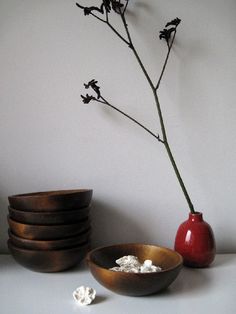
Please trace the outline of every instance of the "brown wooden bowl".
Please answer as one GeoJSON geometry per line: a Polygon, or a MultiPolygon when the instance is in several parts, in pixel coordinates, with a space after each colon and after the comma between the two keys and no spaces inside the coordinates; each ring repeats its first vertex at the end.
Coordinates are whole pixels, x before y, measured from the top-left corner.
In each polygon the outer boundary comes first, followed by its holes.
{"type": "Polygon", "coordinates": [[[32,212],[20,210],[15,209],[9,206],[8,208],[9,212],[9,217],[16,221],[21,222],[27,224],[46,225],[65,224],[74,223],[82,220],[88,217],[90,209],[90,207],[86,207],[82,209],[76,210],[63,211],[55,212],[56,211],[48,212],[32,212]]]}
{"type": "Polygon", "coordinates": [[[31,240],[22,238],[15,235],[10,231],[10,228],[8,231],[9,237],[13,245],[18,247],[20,248],[34,250],[51,250],[66,249],[78,246],[84,243],[90,243],[90,241],[91,227],[83,232],[75,236],[69,238],[56,240],[31,240]]]}
{"type": "Polygon", "coordinates": [[[132,244],[121,244],[105,247],[98,248],[88,253],[87,260],[90,270],[94,277],[101,285],[114,292],[120,294],[132,296],[142,296],[156,293],[168,287],[177,277],[182,267],[183,260],[180,254],[167,248],[151,245],[131,243],[132,244]],[[125,256],[126,255],[132,255],[137,256],[142,263],[147,259],[152,260],[153,264],[162,268],[162,272],[150,273],[134,273],[116,272],[108,269],[112,267],[117,266],[115,262],[118,258],[125,256]]]}
{"type": "Polygon", "coordinates": [[[79,189],[75,190],[65,190],[53,191],[37,192],[25,194],[13,195],[8,197],[9,202],[11,207],[17,209],[27,211],[62,211],[66,209],[71,210],[77,209],[89,206],[90,202],[91,202],[93,190],[89,189],[79,189]]]}
{"type": "Polygon", "coordinates": [[[24,224],[16,221],[8,217],[8,221],[11,231],[16,235],[22,238],[33,240],[46,240],[63,239],[71,237],[77,235],[90,227],[90,220],[86,219],[76,223],[71,224],[51,225],[38,225],[24,224]]]}
{"type": "Polygon", "coordinates": [[[11,240],[8,240],[8,247],[12,255],[17,262],[23,266],[34,271],[41,272],[57,272],[68,269],[76,265],[83,260],[90,246],[87,244],[72,248],[68,249],[56,250],[47,251],[29,250],[20,248],[12,244],[11,240]]]}

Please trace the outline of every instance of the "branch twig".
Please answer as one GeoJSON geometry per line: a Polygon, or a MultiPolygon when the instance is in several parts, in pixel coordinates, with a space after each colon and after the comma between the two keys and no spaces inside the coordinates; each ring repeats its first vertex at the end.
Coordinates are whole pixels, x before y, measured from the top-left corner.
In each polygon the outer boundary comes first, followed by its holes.
{"type": "Polygon", "coordinates": [[[175,29],[174,33],[171,43],[172,44],[168,44],[168,50],[167,54],[162,70],[158,81],[156,85],[155,90],[157,90],[159,88],[161,81],[162,78],[167,64],[169,57],[171,49],[175,39],[176,34],[176,30],[175,29]]]}
{"type": "Polygon", "coordinates": [[[139,55],[132,41],[132,39],[129,31],[127,22],[126,21],[125,15],[121,10],[119,7],[120,14],[122,21],[123,24],[128,38],[129,44],[129,46],[133,52],[144,74],[151,88],[154,89],[154,85],[143,63],[139,56],[139,55]]]}
{"type": "Polygon", "coordinates": [[[132,117],[123,111],[113,105],[107,101],[104,97],[100,96],[100,99],[92,99],[95,101],[106,105],[110,107],[116,111],[123,115],[138,125],[155,138],[160,142],[164,144],[164,141],[161,139],[159,134],[155,134],[142,124],[132,117]],[[102,101],[100,100],[101,98],[102,100],[102,101]]]}

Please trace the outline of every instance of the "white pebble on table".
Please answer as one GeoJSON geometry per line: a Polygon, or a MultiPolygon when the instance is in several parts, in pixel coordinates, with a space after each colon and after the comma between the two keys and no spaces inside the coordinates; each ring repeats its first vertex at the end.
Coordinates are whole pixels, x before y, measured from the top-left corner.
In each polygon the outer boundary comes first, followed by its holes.
{"type": "Polygon", "coordinates": [[[92,288],[83,286],[79,286],[73,293],[73,297],[77,304],[82,305],[87,305],[91,304],[93,300],[94,300],[96,296],[96,291],[92,288]]]}

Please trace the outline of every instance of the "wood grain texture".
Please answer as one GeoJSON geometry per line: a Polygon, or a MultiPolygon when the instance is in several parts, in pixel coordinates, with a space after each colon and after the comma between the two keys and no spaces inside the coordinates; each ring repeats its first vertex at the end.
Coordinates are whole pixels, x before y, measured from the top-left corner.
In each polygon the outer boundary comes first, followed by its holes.
{"type": "Polygon", "coordinates": [[[78,222],[88,217],[90,209],[90,207],[88,207],[80,208],[76,210],[72,210],[45,212],[34,212],[19,210],[13,208],[9,206],[8,209],[9,213],[9,217],[16,221],[27,224],[45,225],[66,224],[78,222]]]}
{"type": "Polygon", "coordinates": [[[34,271],[43,272],[57,272],[65,270],[70,268],[76,265],[83,260],[90,246],[87,244],[73,248],[64,250],[41,251],[33,250],[28,250],[16,247],[12,244],[11,240],[8,240],[8,247],[13,257],[18,263],[27,268],[34,271]]]}
{"type": "Polygon", "coordinates": [[[92,198],[93,190],[89,189],[80,189],[76,190],[65,190],[53,191],[37,192],[25,194],[13,195],[8,197],[9,203],[11,207],[17,209],[27,211],[56,211],[71,210],[85,207],[89,206],[92,198]]]}
{"type": "Polygon", "coordinates": [[[75,247],[81,245],[81,244],[90,243],[91,227],[83,232],[75,236],[64,239],[54,240],[31,240],[22,238],[15,235],[9,230],[8,233],[12,244],[18,247],[23,249],[40,250],[52,250],[65,249],[75,247]]]}
{"type": "Polygon", "coordinates": [[[132,243],[130,244],[122,244],[99,248],[88,253],[87,260],[91,272],[97,281],[108,289],[116,293],[131,296],[141,296],[156,293],[168,287],[177,277],[182,267],[183,260],[180,254],[167,248],[151,245],[132,243]],[[142,264],[147,259],[152,260],[153,264],[162,268],[162,271],[157,273],[133,273],[115,272],[108,269],[115,266],[117,266],[114,260],[126,255],[136,255],[142,264]]]}
{"type": "Polygon", "coordinates": [[[77,235],[90,227],[90,220],[86,219],[76,223],[71,224],[51,225],[36,225],[26,224],[20,223],[8,217],[8,221],[10,229],[14,234],[18,236],[26,239],[37,240],[44,240],[63,239],[77,235]]]}

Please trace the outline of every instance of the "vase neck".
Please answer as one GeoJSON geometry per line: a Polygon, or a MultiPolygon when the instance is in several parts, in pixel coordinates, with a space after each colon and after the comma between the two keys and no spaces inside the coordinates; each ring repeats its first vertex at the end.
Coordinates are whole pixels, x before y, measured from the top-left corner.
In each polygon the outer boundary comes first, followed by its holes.
{"type": "Polygon", "coordinates": [[[201,212],[198,212],[194,213],[189,213],[189,220],[193,222],[199,222],[203,221],[203,217],[201,216],[203,216],[201,212]]]}

